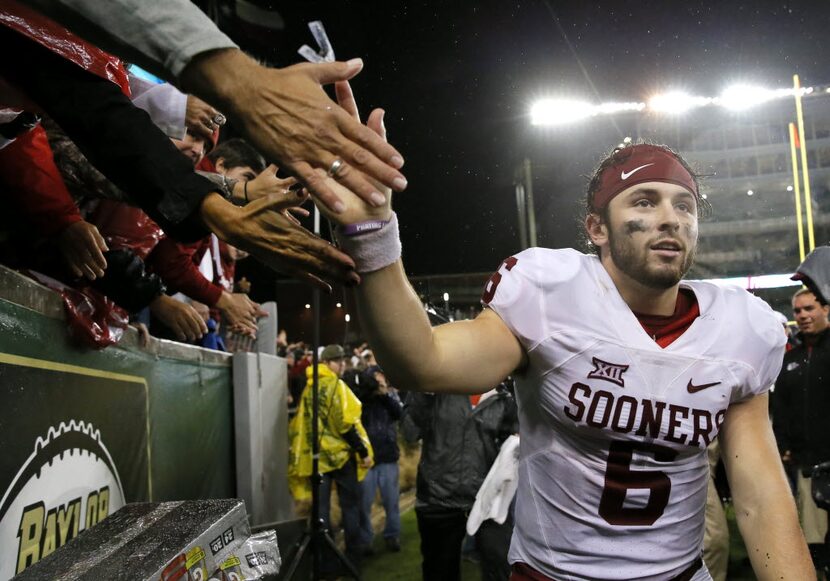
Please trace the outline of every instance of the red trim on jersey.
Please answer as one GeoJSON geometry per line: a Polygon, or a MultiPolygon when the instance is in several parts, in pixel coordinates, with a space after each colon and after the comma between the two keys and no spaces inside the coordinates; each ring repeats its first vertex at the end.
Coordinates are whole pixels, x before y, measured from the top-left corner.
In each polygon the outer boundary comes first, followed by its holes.
{"type": "Polygon", "coordinates": [[[517,562],[512,565],[512,572],[509,581],[554,581],[554,580],[535,570],[525,563],[517,562]]]}
{"type": "MultiPolygon", "coordinates": [[[[509,581],[557,581],[537,571],[526,564],[521,562],[517,562],[512,565],[512,571],[509,581]]],[[[674,577],[666,581],[690,581],[696,572],[703,567],[703,563],[702,558],[698,557],[690,566],[674,577]]]]}
{"type": "Polygon", "coordinates": [[[694,292],[688,289],[679,289],[674,313],[669,316],[662,316],[634,313],[643,328],[657,343],[662,348],[666,348],[686,331],[700,314],[699,306],[694,292]]]}

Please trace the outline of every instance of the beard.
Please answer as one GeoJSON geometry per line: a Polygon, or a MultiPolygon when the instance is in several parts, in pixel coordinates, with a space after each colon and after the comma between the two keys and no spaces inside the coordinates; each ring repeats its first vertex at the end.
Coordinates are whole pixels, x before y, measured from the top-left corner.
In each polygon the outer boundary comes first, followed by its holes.
{"type": "Polygon", "coordinates": [[[655,264],[649,260],[649,248],[635,246],[632,236],[621,232],[615,232],[610,227],[608,233],[611,258],[618,269],[632,279],[647,287],[662,290],[670,288],[679,283],[691,267],[695,257],[696,245],[686,249],[686,253],[679,264],[675,262],[655,264]]]}

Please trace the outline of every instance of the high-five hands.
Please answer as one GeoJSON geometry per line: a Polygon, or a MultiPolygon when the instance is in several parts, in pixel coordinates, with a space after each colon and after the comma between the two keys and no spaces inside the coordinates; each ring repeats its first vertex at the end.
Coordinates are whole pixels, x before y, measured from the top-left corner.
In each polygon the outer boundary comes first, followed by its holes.
{"type": "Polygon", "coordinates": [[[324,240],[302,228],[292,213],[302,214],[306,211],[298,207],[307,199],[307,195],[289,190],[287,194],[271,194],[241,207],[235,206],[216,193],[208,195],[202,203],[201,214],[205,225],[227,243],[249,253],[271,268],[330,291],[330,281],[358,283],[360,278],[354,271],[354,262],[346,255],[324,240]]]}
{"type": "Polygon", "coordinates": [[[322,85],[349,81],[363,69],[363,63],[359,58],[344,62],[302,63],[281,69],[263,67],[236,49],[205,52],[194,57],[182,73],[181,82],[187,91],[202,95],[210,102],[214,103],[238,125],[253,144],[268,158],[276,161],[308,189],[324,207],[336,214],[343,206],[328,174],[332,174],[338,182],[369,203],[383,204],[376,182],[401,192],[407,185],[406,179],[399,170],[403,165],[403,157],[377,133],[356,122],[353,116],[327,96],[322,85]]]}
{"type": "MultiPolygon", "coordinates": [[[[340,225],[350,224],[372,220],[388,220],[392,212],[391,206],[392,190],[381,183],[365,176],[385,199],[385,203],[379,206],[368,203],[361,197],[340,183],[318,170],[321,177],[326,180],[326,186],[332,190],[342,202],[344,209],[338,213],[332,212],[318,197],[314,196],[316,204],[322,213],[333,222],[340,225]]],[[[352,90],[347,80],[335,83],[336,94],[339,105],[356,121],[360,121],[358,108],[352,90]]],[[[385,113],[384,109],[375,109],[369,115],[365,126],[385,142],[386,138],[386,130],[383,121],[385,113]]]]}

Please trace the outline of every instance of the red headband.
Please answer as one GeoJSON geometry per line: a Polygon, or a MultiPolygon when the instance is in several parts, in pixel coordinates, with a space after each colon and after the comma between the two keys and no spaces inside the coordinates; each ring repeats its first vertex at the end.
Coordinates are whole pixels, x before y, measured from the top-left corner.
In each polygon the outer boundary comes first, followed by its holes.
{"type": "Polygon", "coordinates": [[[616,195],[636,184],[647,182],[664,182],[679,185],[686,188],[697,198],[698,193],[694,178],[688,170],[681,164],[676,155],[661,147],[647,144],[638,144],[629,146],[612,154],[615,162],[604,170],[600,177],[600,184],[593,197],[593,208],[598,209],[605,208],[616,195]]]}

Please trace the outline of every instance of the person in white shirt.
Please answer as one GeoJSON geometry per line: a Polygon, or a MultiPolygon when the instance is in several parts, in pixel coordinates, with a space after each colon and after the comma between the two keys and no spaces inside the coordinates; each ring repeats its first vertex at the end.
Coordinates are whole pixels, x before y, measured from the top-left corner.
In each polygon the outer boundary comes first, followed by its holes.
{"type": "MultiPolygon", "coordinates": [[[[681,280],[693,262],[698,236],[698,213],[702,205],[696,177],[679,155],[665,147],[642,144],[616,149],[600,165],[588,188],[585,228],[597,255],[533,247],[505,260],[484,288],[484,310],[476,319],[432,327],[403,270],[396,216],[389,205],[378,211],[338,188],[348,207],[344,214],[330,214],[341,248],[354,259],[363,279],[356,292],[361,322],[380,364],[400,388],[438,392],[480,393],[511,373],[516,381],[521,440],[515,528],[509,553],[515,579],[711,580],[701,557],[708,472],[706,450],[712,439],[719,438],[735,504],[735,513],[758,579],[815,579],[815,575],[770,429],[767,392],[780,368],[785,340],[771,308],[742,289],[681,280]]],[[[357,115],[350,89],[343,82],[336,87],[343,106],[357,115]]],[[[371,113],[366,125],[383,135],[382,110],[371,113]]]]}

